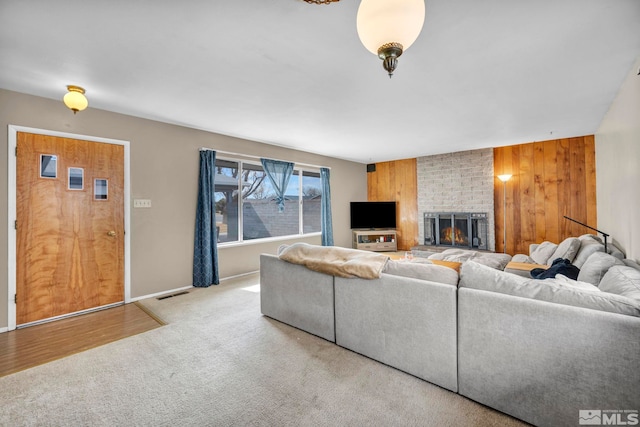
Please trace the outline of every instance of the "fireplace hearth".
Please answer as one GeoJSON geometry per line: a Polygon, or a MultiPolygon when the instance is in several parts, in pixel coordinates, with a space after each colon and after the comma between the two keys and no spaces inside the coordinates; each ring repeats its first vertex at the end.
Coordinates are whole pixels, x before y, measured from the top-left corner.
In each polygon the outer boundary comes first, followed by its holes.
{"type": "Polygon", "coordinates": [[[424,215],[424,244],[428,246],[442,246],[488,250],[488,222],[486,213],[465,213],[435,212],[437,213],[426,212],[424,215]]]}

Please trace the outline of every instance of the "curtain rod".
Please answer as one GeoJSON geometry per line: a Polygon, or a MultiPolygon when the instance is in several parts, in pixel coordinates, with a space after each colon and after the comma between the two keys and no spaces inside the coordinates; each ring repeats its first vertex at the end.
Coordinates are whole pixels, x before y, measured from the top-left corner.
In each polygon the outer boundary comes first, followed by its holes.
{"type": "MultiPolygon", "coordinates": [[[[245,157],[255,159],[260,159],[264,157],[252,155],[237,153],[214,149],[205,147],[201,147],[198,151],[215,151],[218,153],[235,156],[245,157]]],[[[293,162],[297,165],[316,168],[322,168],[331,169],[330,167],[311,164],[299,162],[293,162]]],[[[270,160],[275,160],[287,162],[292,162],[288,160],[275,159],[270,160]]]]}

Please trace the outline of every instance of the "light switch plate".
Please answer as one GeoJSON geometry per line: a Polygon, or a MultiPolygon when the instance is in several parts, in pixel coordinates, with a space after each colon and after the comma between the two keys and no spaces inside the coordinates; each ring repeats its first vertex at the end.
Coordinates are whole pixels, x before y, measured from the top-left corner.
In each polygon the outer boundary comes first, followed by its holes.
{"type": "Polygon", "coordinates": [[[136,208],[151,208],[151,200],[149,199],[134,199],[134,202],[133,207],[136,208]]]}

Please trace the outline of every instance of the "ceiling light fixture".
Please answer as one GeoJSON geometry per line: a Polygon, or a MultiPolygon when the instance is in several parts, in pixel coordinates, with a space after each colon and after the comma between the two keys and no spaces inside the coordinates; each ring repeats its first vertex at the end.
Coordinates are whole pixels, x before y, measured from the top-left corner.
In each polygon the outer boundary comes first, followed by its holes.
{"type": "Polygon", "coordinates": [[[357,31],[361,41],[366,48],[383,60],[383,66],[391,78],[397,65],[397,58],[415,42],[423,27],[425,16],[425,7],[424,0],[362,0],[357,13],[357,31]]]}
{"type": "Polygon", "coordinates": [[[333,2],[337,2],[340,0],[303,0],[306,2],[312,4],[328,4],[333,2]]]}
{"type": "Polygon", "coordinates": [[[84,94],[85,90],[81,87],[73,85],[68,85],[67,87],[68,93],[64,96],[63,100],[64,104],[76,114],[79,111],[86,109],[88,105],[88,101],[84,94]]]}

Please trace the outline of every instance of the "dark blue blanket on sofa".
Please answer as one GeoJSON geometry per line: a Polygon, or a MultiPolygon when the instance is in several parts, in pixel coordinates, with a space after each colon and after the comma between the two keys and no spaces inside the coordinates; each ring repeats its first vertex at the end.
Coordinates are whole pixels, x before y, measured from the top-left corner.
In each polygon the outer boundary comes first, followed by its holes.
{"type": "Polygon", "coordinates": [[[532,278],[537,279],[554,278],[557,274],[561,274],[571,279],[576,280],[578,276],[580,270],[567,259],[558,258],[553,261],[551,266],[547,270],[540,268],[532,269],[530,273],[532,278]]]}

